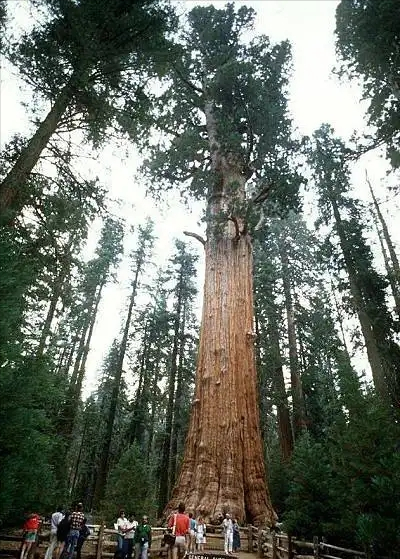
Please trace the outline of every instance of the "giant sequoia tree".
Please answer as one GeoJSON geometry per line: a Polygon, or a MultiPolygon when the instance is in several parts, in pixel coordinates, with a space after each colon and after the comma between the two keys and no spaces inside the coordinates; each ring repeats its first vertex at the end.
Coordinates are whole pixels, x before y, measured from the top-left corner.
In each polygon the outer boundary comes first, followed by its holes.
{"type": "Polygon", "coordinates": [[[205,276],[203,310],[195,389],[183,463],[167,512],[184,499],[187,508],[211,521],[228,510],[241,521],[274,523],[275,517],[266,485],[258,407],[255,365],[252,266],[252,248],[247,223],[251,205],[247,192],[252,184],[253,192],[262,191],[253,198],[259,200],[266,195],[268,184],[274,183],[274,191],[286,204],[294,182],[288,164],[290,124],[286,114],[285,90],[290,47],[286,42],[272,46],[266,36],[257,37],[245,45],[241,37],[251,29],[255,12],[244,6],[236,12],[230,3],[224,10],[211,7],[195,7],[188,16],[188,25],[181,38],[182,51],[180,63],[174,66],[169,87],[160,99],[159,128],[167,134],[164,144],[153,148],[146,168],[154,183],[164,188],[175,186],[206,203],[206,239],[199,238],[205,248],[205,276]]]}

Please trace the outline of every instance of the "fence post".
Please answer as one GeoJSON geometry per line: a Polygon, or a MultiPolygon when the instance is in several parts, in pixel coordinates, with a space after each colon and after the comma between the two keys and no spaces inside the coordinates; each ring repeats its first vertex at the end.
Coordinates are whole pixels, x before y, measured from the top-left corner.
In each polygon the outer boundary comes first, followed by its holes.
{"type": "Polygon", "coordinates": [[[262,537],[262,533],[263,531],[261,527],[258,528],[257,541],[257,556],[259,559],[263,559],[262,558],[264,554],[263,551],[262,543],[263,545],[262,537]]]}
{"type": "Polygon", "coordinates": [[[277,537],[275,531],[273,531],[271,532],[272,538],[272,559],[277,559],[277,537]]]}
{"type": "Polygon", "coordinates": [[[252,525],[250,524],[247,525],[248,535],[248,551],[249,553],[253,553],[253,538],[252,525]]]}
{"type": "Polygon", "coordinates": [[[103,545],[104,525],[104,521],[102,519],[100,526],[99,532],[98,533],[98,537],[96,555],[96,559],[101,559],[102,555],[103,545]]]}
{"type": "Polygon", "coordinates": [[[319,543],[318,538],[319,537],[315,536],[313,538],[314,553],[314,557],[315,557],[319,558],[319,543]]]}
{"type": "Polygon", "coordinates": [[[290,533],[288,533],[288,559],[293,559],[294,557],[293,552],[292,537],[290,533]]]}

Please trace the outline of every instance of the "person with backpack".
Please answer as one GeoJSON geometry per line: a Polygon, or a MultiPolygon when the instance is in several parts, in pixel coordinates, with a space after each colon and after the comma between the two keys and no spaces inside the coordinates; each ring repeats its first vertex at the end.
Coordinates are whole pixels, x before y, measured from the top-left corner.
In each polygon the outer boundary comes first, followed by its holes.
{"type": "Polygon", "coordinates": [[[134,539],[135,549],[135,559],[147,559],[148,555],[148,550],[151,548],[152,532],[150,524],[148,522],[148,518],[145,514],[141,521],[136,528],[135,533],[134,539]]]}

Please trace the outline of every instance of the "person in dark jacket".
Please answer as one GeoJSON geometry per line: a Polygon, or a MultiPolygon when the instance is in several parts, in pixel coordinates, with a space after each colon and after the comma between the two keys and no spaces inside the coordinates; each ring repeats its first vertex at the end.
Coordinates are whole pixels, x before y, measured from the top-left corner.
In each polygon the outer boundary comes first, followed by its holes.
{"type": "Polygon", "coordinates": [[[81,527],[77,543],[76,550],[76,559],[81,559],[81,552],[83,544],[91,533],[90,530],[87,525],[87,519],[85,518],[81,527]]]}
{"type": "Polygon", "coordinates": [[[56,555],[56,559],[60,559],[61,555],[62,555],[65,548],[66,542],[70,529],[70,512],[66,511],[63,519],[59,523],[57,527],[57,541],[58,543],[56,555]]]}
{"type": "Polygon", "coordinates": [[[148,550],[151,548],[152,532],[150,524],[148,522],[148,518],[145,514],[142,519],[142,520],[138,525],[135,531],[134,541],[135,547],[135,559],[147,559],[148,555],[148,550]]]}

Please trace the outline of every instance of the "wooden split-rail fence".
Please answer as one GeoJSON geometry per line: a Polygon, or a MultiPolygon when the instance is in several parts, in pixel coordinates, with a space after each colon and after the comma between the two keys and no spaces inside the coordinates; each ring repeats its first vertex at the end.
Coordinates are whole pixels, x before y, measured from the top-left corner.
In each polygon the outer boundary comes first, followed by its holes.
{"type": "MultiPolygon", "coordinates": [[[[261,559],[386,559],[374,557],[369,553],[341,547],[314,538],[312,542],[307,542],[286,534],[258,528],[249,525],[240,529],[241,541],[241,554],[244,552],[251,553],[261,559]]],[[[81,555],[83,559],[109,559],[113,557],[116,549],[117,533],[114,529],[109,529],[103,525],[89,525],[91,534],[83,546],[81,555]]],[[[227,557],[223,552],[224,546],[224,539],[219,527],[207,526],[205,551],[187,554],[187,559],[219,559],[227,557]]],[[[22,539],[22,531],[14,531],[14,533],[0,533],[0,558],[18,557],[22,539]]],[[[152,527],[152,547],[149,554],[150,558],[168,559],[168,548],[162,545],[165,528],[152,527]]],[[[41,529],[36,543],[31,550],[30,559],[43,559],[49,540],[49,531],[45,524],[41,529]]]]}

